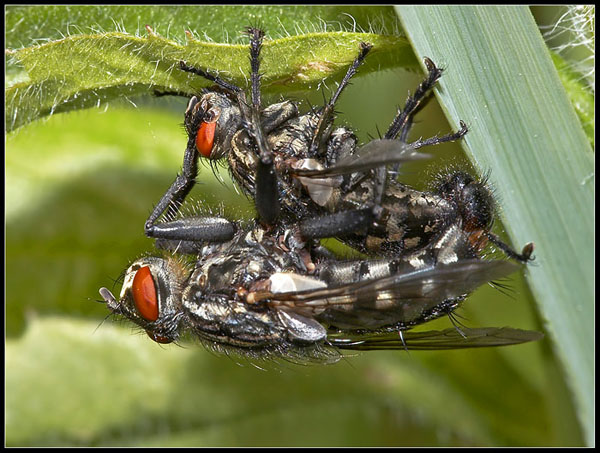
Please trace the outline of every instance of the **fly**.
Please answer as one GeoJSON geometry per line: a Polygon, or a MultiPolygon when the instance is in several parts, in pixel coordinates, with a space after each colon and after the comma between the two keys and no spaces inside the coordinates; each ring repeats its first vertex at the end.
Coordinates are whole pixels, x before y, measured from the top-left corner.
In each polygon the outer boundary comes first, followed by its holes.
{"type": "Polygon", "coordinates": [[[106,288],[100,288],[100,294],[113,314],[126,317],[145,330],[154,341],[161,343],[177,342],[187,333],[216,350],[233,351],[253,357],[282,357],[295,361],[336,361],[340,350],[401,349],[452,349],[516,344],[542,338],[540,333],[510,328],[447,329],[443,331],[411,332],[412,328],[454,311],[473,290],[484,283],[502,278],[519,269],[519,265],[503,260],[486,260],[476,259],[444,262],[422,252],[397,258],[342,261],[324,255],[320,247],[298,246],[293,230],[281,225],[267,229],[257,223],[249,228],[236,227],[234,238],[220,243],[204,243],[195,259],[174,254],[139,258],[128,267],[119,299],[106,288]]]}
{"type": "MultiPolygon", "coordinates": [[[[409,143],[407,139],[415,114],[421,107],[443,72],[429,58],[425,59],[428,75],[395,118],[382,139],[373,140],[360,148],[353,132],[343,127],[333,128],[335,103],[372,48],[369,43],[361,43],[359,53],[331,99],[323,108],[300,114],[296,105],[288,101],[261,107],[259,64],[263,31],[250,27],[251,98],[247,99],[244,90],[209,73],[181,62],[180,68],[214,82],[218,88],[190,98],[184,120],[188,138],[182,174],[172,186],[177,202],[182,202],[194,183],[199,157],[217,160],[226,159],[233,178],[254,200],[259,219],[266,225],[282,216],[296,225],[305,239],[336,237],[363,253],[398,256],[429,247],[456,225],[473,246],[472,253],[479,254],[490,241],[510,258],[523,262],[530,260],[534,244],[527,244],[519,254],[490,231],[495,217],[495,201],[487,184],[463,172],[452,172],[439,180],[434,191],[422,192],[400,183],[386,171],[386,165],[397,165],[429,157],[417,151],[424,147],[460,139],[468,132],[464,122],[458,132],[409,143]]],[[[158,206],[146,223],[146,235],[155,237],[155,223],[163,208],[158,206]]]]}

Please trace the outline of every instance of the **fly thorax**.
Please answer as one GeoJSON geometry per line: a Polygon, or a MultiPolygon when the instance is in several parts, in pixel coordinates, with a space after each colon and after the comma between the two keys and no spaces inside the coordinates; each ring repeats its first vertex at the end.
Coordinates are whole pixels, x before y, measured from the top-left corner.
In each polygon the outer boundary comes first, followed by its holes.
{"type": "Polygon", "coordinates": [[[280,154],[286,158],[294,157],[301,158],[308,157],[306,152],[309,148],[311,143],[314,131],[318,122],[318,115],[310,113],[297,117],[290,120],[282,127],[267,136],[267,141],[273,152],[280,154]]]}
{"type": "Polygon", "coordinates": [[[333,166],[340,160],[354,153],[357,145],[357,138],[353,132],[343,127],[339,127],[332,131],[327,144],[327,152],[326,157],[328,166],[333,166]]]}

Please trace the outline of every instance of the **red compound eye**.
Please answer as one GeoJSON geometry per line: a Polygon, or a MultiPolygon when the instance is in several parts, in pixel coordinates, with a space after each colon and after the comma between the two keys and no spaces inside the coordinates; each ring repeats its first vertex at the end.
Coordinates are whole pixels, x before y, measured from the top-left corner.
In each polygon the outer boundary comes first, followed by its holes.
{"type": "Polygon", "coordinates": [[[158,302],[153,279],[149,267],[146,266],[139,269],[134,277],[132,287],[133,297],[136,308],[141,316],[148,321],[156,321],[159,315],[158,310],[158,302]]]}
{"type": "Polygon", "coordinates": [[[196,139],[196,146],[201,155],[207,158],[210,158],[211,153],[214,142],[214,139],[216,127],[216,121],[214,122],[202,122],[199,128],[198,133],[196,139]]]}

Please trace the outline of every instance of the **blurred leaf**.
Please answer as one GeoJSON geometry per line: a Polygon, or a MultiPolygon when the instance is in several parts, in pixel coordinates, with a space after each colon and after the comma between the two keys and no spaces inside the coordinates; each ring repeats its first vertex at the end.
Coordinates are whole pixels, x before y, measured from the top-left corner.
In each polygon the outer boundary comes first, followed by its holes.
{"type": "Polygon", "coordinates": [[[588,142],[552,63],[549,53],[528,8],[507,6],[489,7],[415,7],[401,6],[398,10],[408,36],[419,56],[427,56],[449,68],[437,93],[451,121],[457,125],[460,118],[467,121],[471,129],[465,140],[467,152],[480,169],[492,169],[491,179],[502,201],[506,229],[518,247],[530,241],[535,242],[537,259],[528,269],[529,283],[566,371],[569,385],[577,403],[579,421],[584,428],[589,446],[594,442],[594,415],[592,395],[594,391],[594,287],[594,251],[592,246],[594,230],[594,158],[588,142]]]}
{"type": "Polygon", "coordinates": [[[540,429],[546,422],[538,411],[545,404],[537,390],[523,384],[497,351],[469,354],[459,351],[433,354],[426,366],[412,356],[401,352],[376,353],[333,366],[309,367],[255,363],[258,367],[268,367],[265,373],[245,360],[216,357],[196,346],[157,345],[143,335],[133,335],[131,328],[56,318],[32,320],[25,336],[7,344],[7,442],[8,446],[230,446],[478,445],[540,444],[540,429]],[[493,398],[493,383],[502,384],[504,391],[514,393],[517,398],[502,398],[502,404],[493,398]],[[507,403],[528,398],[533,415],[507,403]],[[480,373],[465,372],[474,358],[480,365],[480,373]],[[485,412],[490,396],[494,405],[493,415],[485,412]],[[504,372],[496,375],[499,362],[504,372]],[[491,418],[498,419],[498,424],[489,424],[491,418]],[[450,367],[450,374],[439,371],[450,367]]]}
{"type": "Polygon", "coordinates": [[[552,60],[557,70],[562,84],[580,121],[592,148],[595,146],[595,101],[594,96],[589,87],[585,84],[583,76],[578,72],[567,62],[556,53],[552,52],[551,55],[552,60]]]}

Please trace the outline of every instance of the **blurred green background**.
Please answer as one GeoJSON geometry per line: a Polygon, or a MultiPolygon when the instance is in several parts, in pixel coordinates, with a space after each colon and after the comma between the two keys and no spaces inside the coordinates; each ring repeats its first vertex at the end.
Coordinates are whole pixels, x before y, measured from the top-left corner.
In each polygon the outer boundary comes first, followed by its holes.
{"type": "MultiPolygon", "coordinates": [[[[108,108],[77,111],[34,122],[6,136],[6,445],[13,446],[448,446],[583,445],[582,437],[563,377],[547,339],[534,344],[495,349],[434,352],[370,352],[348,358],[335,365],[305,367],[288,364],[251,363],[243,359],[216,356],[193,344],[157,345],[129,325],[108,319],[105,305],[97,303],[99,286],[109,287],[131,261],[154,246],[143,234],[143,223],[180,168],[186,137],[181,125],[186,99],[160,98],[110,104],[108,108]]],[[[353,126],[363,141],[385,129],[410,90],[414,91],[422,76],[396,69],[356,78],[338,103],[339,123],[353,126]]],[[[511,296],[488,287],[479,289],[458,312],[469,326],[505,326],[542,330],[524,279],[516,275],[510,278],[511,296]]],[[[220,184],[208,167],[203,168],[192,198],[205,210],[223,209],[230,218],[253,216],[251,201],[235,191],[225,170],[220,184]]],[[[451,165],[470,168],[458,144],[436,147],[432,161],[412,167],[403,179],[423,189],[434,173],[451,165]]],[[[451,130],[434,98],[419,116],[411,137],[426,137],[451,130]]],[[[322,103],[322,93],[294,94],[304,108],[322,103]]],[[[444,318],[426,327],[443,329],[452,325],[444,318]]],[[[540,12],[552,18],[560,12],[547,9],[540,12]]],[[[340,22],[347,18],[336,9],[340,22]]],[[[321,7],[316,14],[330,14],[321,7]]]]}

